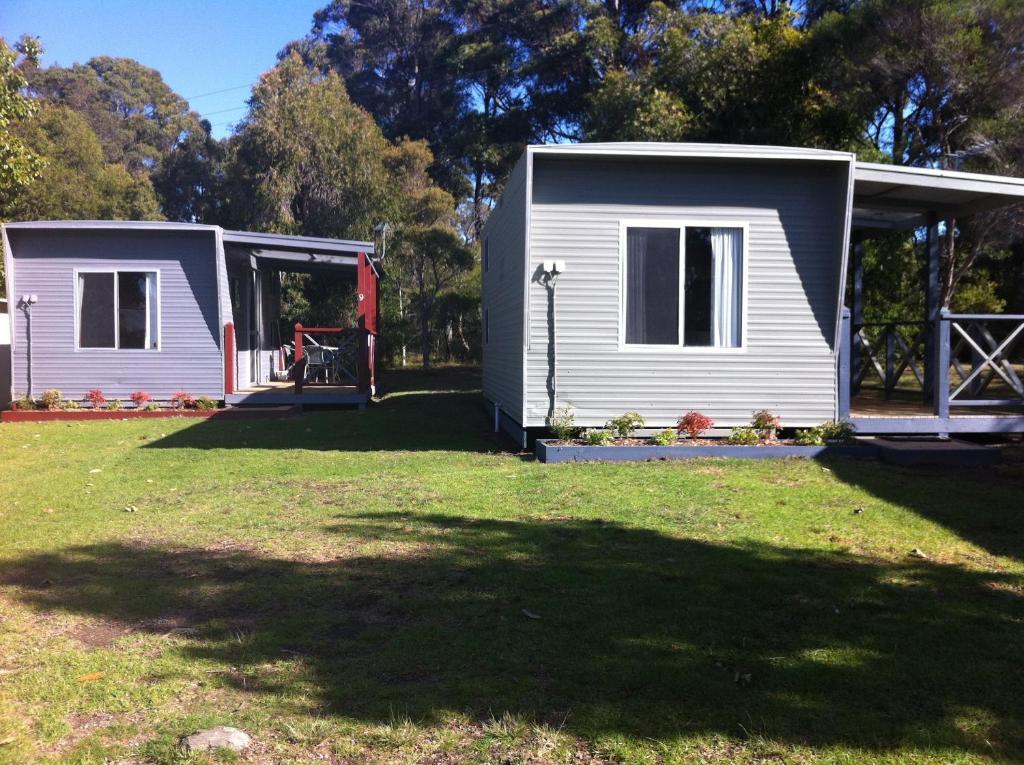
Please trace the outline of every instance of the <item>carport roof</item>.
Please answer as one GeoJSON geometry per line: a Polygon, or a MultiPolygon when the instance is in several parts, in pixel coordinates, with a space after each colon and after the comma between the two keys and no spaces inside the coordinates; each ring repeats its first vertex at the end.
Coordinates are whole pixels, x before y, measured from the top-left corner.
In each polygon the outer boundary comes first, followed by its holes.
{"type": "Polygon", "coordinates": [[[857,162],[855,168],[853,214],[853,228],[907,229],[925,225],[930,211],[941,219],[953,217],[1024,203],[1024,179],[1012,177],[987,175],[955,171],[857,162]]]}

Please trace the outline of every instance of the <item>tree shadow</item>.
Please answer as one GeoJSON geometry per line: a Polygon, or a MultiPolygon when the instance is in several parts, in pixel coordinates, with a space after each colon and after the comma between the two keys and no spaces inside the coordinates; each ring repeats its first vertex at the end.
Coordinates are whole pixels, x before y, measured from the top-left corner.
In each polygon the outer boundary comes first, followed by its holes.
{"type": "Polygon", "coordinates": [[[837,478],[892,505],[905,507],[922,517],[940,524],[962,538],[994,554],[1024,561],[1024,515],[1021,511],[1021,498],[1024,494],[1024,449],[1004,449],[1004,464],[996,467],[902,467],[880,464],[868,468],[851,460],[830,460],[827,464],[837,478]]]}
{"type": "Polygon", "coordinates": [[[141,632],[177,629],[184,657],[222,666],[241,689],[298,701],[313,688],[321,710],[379,723],[403,714],[428,723],[457,710],[484,720],[508,711],[585,736],[608,734],[659,739],[712,732],[739,740],[753,734],[796,746],[847,745],[880,752],[910,745],[1016,757],[1024,755],[1024,709],[1019,702],[1019,656],[1024,608],[1021,577],[920,561],[901,564],[757,544],[717,545],[604,522],[475,520],[452,516],[389,513],[339,517],[323,533],[387,544],[388,554],[305,561],[252,554],[110,543],[74,547],[60,553],[26,555],[0,566],[0,581],[15,599],[39,611],[58,611],[116,620],[141,632]],[[291,657],[305,672],[268,673],[267,665],[291,657]]]}

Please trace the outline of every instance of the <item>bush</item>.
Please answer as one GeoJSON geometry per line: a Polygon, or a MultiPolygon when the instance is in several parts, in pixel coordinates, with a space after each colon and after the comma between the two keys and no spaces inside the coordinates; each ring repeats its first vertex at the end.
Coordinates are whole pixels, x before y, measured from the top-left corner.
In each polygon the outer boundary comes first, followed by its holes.
{"type": "Polygon", "coordinates": [[[680,434],[684,434],[691,439],[696,439],[713,426],[714,422],[711,418],[701,413],[695,411],[691,411],[678,420],[677,429],[680,434]]]}
{"type": "Polygon", "coordinates": [[[569,405],[555,411],[549,419],[548,425],[550,430],[557,440],[568,441],[577,437],[580,430],[575,424],[573,408],[569,405]]]}
{"type": "Polygon", "coordinates": [[[196,405],[196,400],[190,393],[183,391],[178,391],[173,394],[170,400],[172,409],[185,409],[194,408],[196,405]]]}
{"type": "Polygon", "coordinates": [[[758,431],[753,426],[741,426],[734,429],[725,441],[731,445],[756,445],[760,443],[761,439],[758,431]]]}
{"type": "Polygon", "coordinates": [[[103,393],[100,389],[91,389],[85,394],[84,399],[90,402],[95,409],[101,408],[107,401],[103,393]]]}
{"type": "Polygon", "coordinates": [[[778,431],[781,426],[780,418],[768,410],[764,409],[753,412],[751,423],[752,428],[756,431],[761,439],[767,441],[774,440],[778,431]]]}
{"type": "Polygon", "coordinates": [[[622,415],[609,421],[605,426],[620,438],[630,438],[637,429],[644,427],[645,421],[643,417],[637,412],[627,412],[622,415]]]}
{"type": "Polygon", "coordinates": [[[155,402],[150,401],[144,405],[143,410],[146,411],[159,411],[161,407],[155,402]]]}
{"type": "Polygon", "coordinates": [[[676,430],[670,429],[665,429],[654,434],[651,439],[656,445],[663,446],[669,446],[675,444],[678,438],[678,434],[676,430]]]}
{"type": "Polygon", "coordinates": [[[594,429],[586,431],[585,437],[588,444],[596,446],[602,446],[610,444],[613,440],[613,435],[609,430],[594,429]]]}
{"type": "Polygon", "coordinates": [[[130,393],[129,397],[137,409],[138,408],[144,408],[148,403],[152,401],[152,396],[146,392],[141,390],[130,393]]]}
{"type": "Polygon", "coordinates": [[[123,402],[119,399],[115,399],[108,402],[107,407],[108,411],[117,411],[123,409],[123,402]]]}
{"type": "Polygon", "coordinates": [[[33,410],[37,408],[37,404],[30,396],[25,395],[20,397],[15,397],[11,404],[11,408],[14,410],[33,410]]]}
{"type": "Polygon", "coordinates": [[[820,427],[814,427],[816,428],[798,430],[795,435],[794,441],[797,445],[806,446],[822,446],[825,442],[820,427]]]}
{"type": "Polygon", "coordinates": [[[66,400],[61,403],[60,409],[65,410],[80,410],[81,406],[80,402],[76,400],[66,400]]]}
{"type": "Polygon", "coordinates": [[[60,410],[63,401],[63,397],[60,391],[56,389],[48,389],[42,393],[39,400],[41,405],[48,410],[60,410]]]}
{"type": "Polygon", "coordinates": [[[195,404],[196,408],[203,410],[212,410],[217,408],[217,401],[206,395],[202,395],[196,399],[195,404]]]}
{"type": "Polygon", "coordinates": [[[827,421],[818,427],[822,438],[826,442],[834,442],[845,443],[853,440],[856,431],[850,423],[843,421],[827,421]]]}

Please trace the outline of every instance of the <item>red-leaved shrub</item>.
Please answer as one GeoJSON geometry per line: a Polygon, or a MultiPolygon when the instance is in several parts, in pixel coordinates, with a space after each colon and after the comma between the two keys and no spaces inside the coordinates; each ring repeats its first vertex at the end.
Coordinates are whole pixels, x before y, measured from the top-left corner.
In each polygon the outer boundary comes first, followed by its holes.
{"type": "Polygon", "coordinates": [[[179,409],[187,409],[194,408],[196,404],[196,400],[190,393],[183,391],[178,391],[173,394],[170,400],[172,408],[179,409]]]}
{"type": "Polygon", "coordinates": [[[714,426],[714,421],[708,416],[696,411],[690,411],[678,420],[677,427],[678,432],[692,439],[697,439],[705,432],[714,426]]]}
{"type": "Polygon", "coordinates": [[[141,390],[130,393],[129,399],[134,403],[135,407],[141,409],[152,400],[152,396],[146,392],[141,390]]]}
{"type": "Polygon", "coordinates": [[[103,393],[100,389],[91,389],[86,393],[84,398],[92,404],[94,408],[99,408],[106,404],[106,399],[103,393]]]}

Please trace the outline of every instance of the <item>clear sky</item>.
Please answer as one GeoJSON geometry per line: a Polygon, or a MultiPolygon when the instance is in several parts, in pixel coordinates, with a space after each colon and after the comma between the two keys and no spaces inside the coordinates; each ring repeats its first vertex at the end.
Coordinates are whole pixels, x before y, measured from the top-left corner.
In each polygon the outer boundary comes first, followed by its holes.
{"type": "Polygon", "coordinates": [[[231,124],[244,116],[244,106],[252,85],[261,73],[274,65],[276,55],[285,44],[308,33],[314,12],[328,3],[324,0],[0,0],[0,35],[12,42],[25,32],[39,37],[45,49],[43,64],[71,65],[99,55],[130,57],[161,72],[166,82],[178,93],[188,99],[192,108],[210,121],[217,138],[230,134],[231,124]]]}

